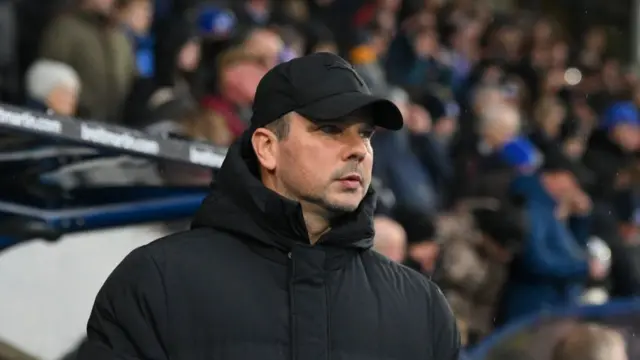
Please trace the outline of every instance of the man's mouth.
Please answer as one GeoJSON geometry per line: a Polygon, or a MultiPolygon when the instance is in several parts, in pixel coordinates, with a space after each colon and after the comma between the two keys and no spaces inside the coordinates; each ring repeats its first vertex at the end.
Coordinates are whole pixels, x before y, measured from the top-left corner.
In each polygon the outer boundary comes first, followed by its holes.
{"type": "Polygon", "coordinates": [[[352,188],[360,187],[362,183],[363,179],[362,178],[359,174],[353,173],[354,174],[349,174],[340,178],[339,180],[341,184],[343,184],[345,187],[352,188]]]}

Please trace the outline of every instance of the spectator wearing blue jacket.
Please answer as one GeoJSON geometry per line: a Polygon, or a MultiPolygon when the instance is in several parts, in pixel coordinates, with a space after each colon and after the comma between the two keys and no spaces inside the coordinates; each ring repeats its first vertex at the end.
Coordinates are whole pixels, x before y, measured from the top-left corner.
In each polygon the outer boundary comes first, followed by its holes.
{"type": "Polygon", "coordinates": [[[136,59],[137,71],[138,76],[144,78],[151,78],[154,74],[154,42],[153,37],[149,32],[153,18],[153,5],[151,0],[118,0],[116,3],[116,16],[120,24],[124,29],[130,40],[133,47],[136,59]]]}
{"type": "Polygon", "coordinates": [[[134,127],[140,119],[149,119],[150,113],[147,104],[149,99],[155,88],[154,74],[155,76],[154,38],[150,30],[153,17],[153,0],[117,0],[116,5],[116,18],[126,33],[135,56],[136,72],[132,88],[125,104],[124,123],[134,127]]]}
{"type": "MultiPolygon", "coordinates": [[[[550,308],[568,306],[577,302],[582,291],[583,285],[590,276],[595,279],[602,279],[606,274],[606,269],[597,262],[589,260],[585,248],[589,232],[588,214],[590,210],[590,201],[582,191],[564,159],[547,158],[539,171],[525,172],[514,180],[512,191],[524,200],[530,231],[525,241],[522,253],[513,263],[510,278],[505,288],[499,322],[505,322],[550,308]]],[[[535,162],[535,157],[527,157],[519,156],[520,160],[528,158],[535,162]]]]}

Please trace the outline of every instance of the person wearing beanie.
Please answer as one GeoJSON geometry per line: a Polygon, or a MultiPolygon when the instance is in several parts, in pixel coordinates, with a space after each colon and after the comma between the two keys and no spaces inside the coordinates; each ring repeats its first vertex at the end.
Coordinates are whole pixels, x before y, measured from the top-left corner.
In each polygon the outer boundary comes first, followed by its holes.
{"type": "Polygon", "coordinates": [[[592,174],[595,180],[585,189],[593,199],[593,233],[607,242],[612,251],[611,281],[612,280],[611,296],[620,297],[640,296],[640,267],[636,265],[637,261],[629,250],[627,239],[633,239],[633,227],[632,211],[627,210],[635,207],[633,193],[640,183],[640,176],[638,172],[638,153],[640,142],[640,116],[634,104],[630,102],[620,102],[614,104],[603,113],[600,125],[590,136],[582,161],[592,174]]]}
{"type": "Polygon", "coordinates": [[[25,80],[25,85],[30,106],[38,110],[49,110],[57,114],[67,116],[75,115],[77,107],[77,103],[81,88],[81,83],[78,75],[73,68],[63,63],[44,59],[41,59],[32,64],[26,73],[25,80]]]}

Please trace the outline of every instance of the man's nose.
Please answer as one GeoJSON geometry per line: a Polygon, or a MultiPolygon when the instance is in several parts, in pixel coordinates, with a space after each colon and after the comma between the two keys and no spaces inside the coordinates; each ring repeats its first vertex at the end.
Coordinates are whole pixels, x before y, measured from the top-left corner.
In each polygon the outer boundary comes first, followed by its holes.
{"type": "Polygon", "coordinates": [[[366,156],[368,152],[368,148],[367,139],[362,137],[362,136],[359,132],[353,133],[350,132],[346,137],[346,156],[345,156],[347,160],[355,160],[359,162],[363,161],[366,156]]]}

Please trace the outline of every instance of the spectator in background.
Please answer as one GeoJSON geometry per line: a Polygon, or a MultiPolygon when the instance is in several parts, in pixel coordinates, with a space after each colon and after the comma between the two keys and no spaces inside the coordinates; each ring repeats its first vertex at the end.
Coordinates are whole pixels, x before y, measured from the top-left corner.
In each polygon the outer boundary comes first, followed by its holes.
{"type": "Polygon", "coordinates": [[[202,101],[204,107],[225,120],[226,125],[234,138],[238,136],[246,129],[252,114],[251,108],[259,81],[268,70],[262,58],[245,50],[243,46],[228,50],[220,56],[218,66],[218,94],[205,97],[202,101]]]}
{"type": "Polygon", "coordinates": [[[492,332],[501,293],[508,277],[508,271],[512,258],[518,253],[527,230],[521,210],[507,201],[493,198],[478,198],[471,207],[444,217],[439,223],[439,229],[442,246],[441,259],[435,279],[440,284],[459,322],[461,328],[466,330],[467,345],[473,345],[492,332]]]}
{"type": "Polygon", "coordinates": [[[529,140],[546,156],[565,156],[569,158],[578,159],[580,154],[572,156],[564,151],[562,135],[563,129],[562,129],[567,113],[566,107],[562,101],[554,97],[547,97],[540,99],[533,112],[533,119],[528,136],[529,140]]]}
{"type": "Polygon", "coordinates": [[[285,45],[282,38],[276,30],[268,28],[255,28],[250,31],[246,37],[242,45],[246,52],[248,52],[260,58],[264,65],[269,69],[275,66],[283,60],[281,57],[285,48],[285,45]]]}
{"type": "Polygon", "coordinates": [[[307,1],[303,0],[283,0],[281,9],[282,14],[286,19],[291,21],[294,25],[302,25],[306,22],[310,20],[310,14],[308,5],[307,1]]]}
{"type": "Polygon", "coordinates": [[[213,93],[216,91],[218,81],[215,66],[218,60],[219,55],[223,53],[231,47],[235,46],[242,40],[238,38],[247,30],[238,21],[234,12],[228,7],[223,7],[224,4],[208,3],[196,8],[196,27],[197,34],[201,39],[201,62],[202,66],[198,69],[198,74],[197,79],[192,80],[198,80],[198,89],[203,91],[201,95],[213,93]]]}
{"type": "Polygon", "coordinates": [[[413,152],[429,175],[436,193],[440,194],[439,200],[444,199],[449,190],[449,186],[453,176],[453,165],[449,156],[449,142],[456,129],[457,119],[455,112],[447,112],[446,105],[438,98],[431,96],[424,96],[421,104],[411,104],[405,125],[409,132],[409,140],[413,152]]]}
{"type": "Polygon", "coordinates": [[[375,237],[374,238],[374,249],[391,260],[398,263],[402,263],[405,259],[407,242],[406,233],[402,226],[391,218],[384,216],[376,216],[374,220],[375,237]]]}
{"type": "Polygon", "coordinates": [[[122,29],[114,25],[111,19],[114,0],[82,0],[74,10],[55,19],[45,32],[41,44],[40,57],[69,64],[78,74],[82,84],[82,90],[79,101],[80,109],[87,111],[79,115],[106,122],[120,122],[122,118],[122,110],[136,72],[134,54],[130,43],[122,29]]]}
{"type": "Polygon", "coordinates": [[[261,26],[266,26],[283,21],[282,15],[274,5],[272,0],[239,0],[233,1],[233,9],[240,23],[244,24],[250,27],[261,26]]]}
{"type": "Polygon", "coordinates": [[[150,117],[143,127],[146,131],[165,138],[174,136],[175,135],[188,137],[180,123],[180,119],[187,115],[195,113],[197,107],[195,102],[191,97],[187,96],[186,97],[170,88],[162,88],[155,92],[147,104],[150,110],[150,117]]]}
{"type": "Polygon", "coordinates": [[[280,56],[280,61],[284,62],[303,55],[306,47],[305,40],[302,34],[295,26],[289,25],[279,26],[278,25],[277,29],[280,36],[284,44],[284,46],[280,56]]]}
{"type": "Polygon", "coordinates": [[[535,108],[533,118],[534,122],[533,137],[538,138],[541,145],[545,142],[559,143],[561,132],[561,128],[567,114],[566,106],[557,98],[551,97],[541,99],[535,108]]]}
{"type": "Polygon", "coordinates": [[[458,95],[462,93],[465,81],[475,64],[479,59],[480,54],[479,50],[479,38],[481,34],[481,26],[479,22],[475,21],[471,21],[462,25],[455,26],[453,31],[449,36],[449,50],[447,56],[451,64],[452,70],[452,81],[453,91],[458,95]]]}
{"type": "MultiPolygon", "coordinates": [[[[224,119],[207,109],[200,107],[189,97],[181,97],[170,88],[165,88],[156,92],[149,102],[153,121],[145,126],[144,131],[165,138],[176,138],[199,142],[206,142],[214,145],[227,147],[232,142],[233,138],[227,127],[224,119]]],[[[212,180],[212,170],[199,166],[170,161],[163,161],[158,163],[159,173],[164,183],[169,185],[190,186],[207,186],[212,180]]]]}
{"type": "Polygon", "coordinates": [[[333,35],[329,29],[322,24],[311,23],[304,26],[306,41],[304,54],[307,55],[312,53],[323,52],[336,53],[339,51],[333,35]]]}
{"type": "Polygon", "coordinates": [[[633,103],[627,102],[614,104],[606,113],[599,129],[592,134],[588,144],[588,149],[584,157],[585,164],[593,171],[597,178],[597,186],[592,195],[598,200],[610,202],[616,191],[622,191],[631,187],[635,180],[633,176],[635,163],[635,153],[640,147],[640,116],[633,103]]]}
{"type": "Polygon", "coordinates": [[[624,102],[612,105],[605,114],[599,128],[593,132],[588,142],[587,150],[583,158],[583,162],[591,171],[595,178],[592,186],[587,189],[594,201],[594,219],[593,230],[595,234],[607,242],[612,252],[612,296],[632,296],[640,294],[640,269],[632,264],[638,260],[632,258],[626,243],[629,234],[622,234],[623,224],[631,222],[631,214],[625,214],[621,210],[628,206],[632,207],[632,192],[638,183],[637,164],[635,155],[638,150],[640,135],[640,120],[637,110],[633,104],[624,102]]]}
{"type": "Polygon", "coordinates": [[[427,93],[420,97],[418,103],[424,107],[429,113],[432,120],[433,133],[433,137],[442,147],[449,148],[452,138],[456,132],[458,127],[458,118],[460,114],[459,106],[452,98],[449,94],[444,93],[441,95],[427,93]]]}
{"type": "Polygon", "coordinates": [[[521,125],[520,113],[512,107],[504,103],[500,90],[493,88],[481,88],[476,94],[474,111],[477,117],[472,120],[477,122],[473,126],[473,130],[465,141],[461,136],[454,153],[456,158],[455,165],[455,181],[452,188],[454,200],[469,194],[474,182],[482,173],[506,166],[500,158],[500,150],[507,144],[515,140],[519,134],[521,125]]]}
{"type": "Polygon", "coordinates": [[[428,117],[422,116],[417,112],[410,112],[413,105],[406,91],[399,88],[395,88],[388,96],[400,109],[407,125],[403,129],[394,132],[382,131],[378,132],[372,140],[372,145],[377,157],[374,166],[374,176],[393,192],[398,206],[409,207],[426,214],[434,214],[439,206],[440,199],[428,170],[424,167],[417,155],[415,154],[411,144],[411,128],[415,131],[428,131],[430,126],[428,117]]]}
{"type": "Polygon", "coordinates": [[[391,83],[407,87],[413,91],[428,91],[437,92],[444,87],[451,88],[453,76],[450,68],[441,61],[443,52],[440,46],[438,33],[433,28],[424,28],[412,33],[398,36],[391,45],[391,51],[387,61],[387,69],[391,83]]]}
{"type": "Polygon", "coordinates": [[[154,66],[153,39],[150,35],[149,32],[153,18],[153,5],[151,0],[116,0],[115,7],[115,14],[116,20],[129,36],[136,58],[136,68],[138,77],[149,78],[154,76],[154,66]]]}
{"type": "Polygon", "coordinates": [[[579,324],[569,331],[560,339],[553,349],[552,360],[628,360],[625,340],[621,333],[615,330],[596,324],[579,324]]]}
{"type": "Polygon", "coordinates": [[[194,28],[186,21],[182,19],[177,19],[158,30],[156,45],[155,59],[156,87],[161,88],[167,87],[171,88],[182,97],[186,96],[198,98],[203,89],[200,88],[200,82],[196,79],[197,73],[201,60],[201,46],[200,39],[194,28]]]}
{"type": "Polygon", "coordinates": [[[506,99],[505,95],[501,88],[497,86],[487,86],[479,85],[474,88],[473,94],[471,94],[469,101],[463,101],[461,106],[465,109],[461,112],[457,127],[458,131],[452,145],[453,157],[461,158],[476,153],[478,149],[479,137],[478,129],[481,118],[486,109],[498,104],[506,103],[506,99]]]}
{"type": "Polygon", "coordinates": [[[115,15],[116,20],[128,36],[135,55],[136,65],[136,76],[134,80],[125,105],[123,116],[123,122],[128,125],[135,126],[143,119],[148,119],[150,115],[147,103],[151,95],[156,90],[155,75],[155,68],[154,37],[150,33],[150,29],[153,18],[153,5],[151,0],[116,0],[115,15]]]}
{"type": "Polygon", "coordinates": [[[78,75],[73,68],[63,63],[47,60],[38,60],[28,69],[25,78],[25,85],[30,107],[42,111],[51,111],[56,114],[67,116],[72,116],[76,114],[77,105],[81,90],[81,83],[78,75]]]}
{"type": "Polygon", "coordinates": [[[585,283],[589,277],[595,280],[601,280],[607,275],[605,266],[597,260],[589,260],[586,251],[586,244],[589,233],[587,217],[591,205],[589,200],[580,189],[573,175],[561,159],[546,158],[542,170],[531,174],[522,174],[514,180],[513,191],[524,199],[527,219],[530,229],[521,254],[514,263],[504,295],[504,304],[501,308],[501,321],[509,321],[551,307],[567,306],[577,303],[585,283]]]}
{"type": "Polygon", "coordinates": [[[481,152],[490,153],[494,153],[498,151],[517,136],[519,135],[521,126],[521,120],[519,111],[514,107],[504,104],[495,104],[486,108],[483,113],[478,128],[480,136],[480,144],[481,152]]]}
{"type": "Polygon", "coordinates": [[[361,42],[351,50],[350,57],[350,61],[374,94],[381,96],[385,96],[389,90],[386,73],[381,61],[384,57],[388,44],[388,38],[380,29],[374,28],[363,32],[361,42]]]}
{"type": "Polygon", "coordinates": [[[578,62],[581,67],[586,70],[592,72],[600,70],[604,62],[607,49],[607,35],[605,29],[598,26],[596,26],[591,28],[584,34],[583,45],[578,55],[578,62]]]}
{"type": "Polygon", "coordinates": [[[393,213],[394,218],[401,224],[405,231],[407,236],[407,258],[404,264],[425,275],[431,276],[436,269],[436,267],[441,247],[436,227],[435,218],[418,210],[407,207],[397,206],[393,213]]]}
{"type": "Polygon", "coordinates": [[[16,3],[9,1],[0,1],[0,44],[2,44],[0,51],[0,101],[15,101],[19,99],[20,82],[19,71],[19,55],[17,49],[19,29],[17,16],[16,3]]]}

